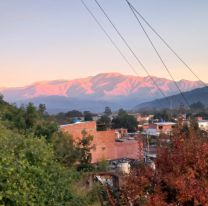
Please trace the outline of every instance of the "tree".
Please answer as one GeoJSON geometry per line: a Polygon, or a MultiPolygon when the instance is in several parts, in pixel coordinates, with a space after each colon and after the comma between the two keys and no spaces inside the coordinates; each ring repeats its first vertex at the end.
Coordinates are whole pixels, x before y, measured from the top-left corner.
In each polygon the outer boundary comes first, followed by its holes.
{"type": "Polygon", "coordinates": [[[92,113],[89,111],[84,111],[84,121],[92,121],[93,120],[92,113]]]}
{"type": "Polygon", "coordinates": [[[66,113],[66,115],[67,117],[72,118],[79,117],[83,117],[83,116],[82,112],[81,112],[77,110],[73,110],[66,113]]]}
{"type": "Polygon", "coordinates": [[[1,93],[0,95],[0,104],[1,104],[5,103],[3,99],[4,99],[4,97],[1,93]]]}
{"type": "Polygon", "coordinates": [[[198,100],[198,102],[191,104],[190,107],[192,112],[197,112],[195,113],[203,112],[205,110],[205,106],[200,102],[198,100]]]}
{"type": "Polygon", "coordinates": [[[107,106],[106,108],[105,106],[105,110],[104,113],[106,116],[110,116],[112,113],[111,108],[107,106]]]}
{"type": "Polygon", "coordinates": [[[25,115],[26,127],[27,129],[31,129],[35,124],[37,122],[38,114],[38,113],[35,106],[31,103],[30,103],[26,106],[25,115]]]}
{"type": "Polygon", "coordinates": [[[172,113],[171,115],[172,111],[167,109],[163,109],[159,111],[154,115],[154,119],[159,119],[161,121],[172,121],[172,113]]]}
{"type": "Polygon", "coordinates": [[[38,109],[38,113],[39,111],[40,115],[43,115],[41,116],[45,115],[46,111],[46,105],[44,104],[39,104],[38,109]]]}
{"type": "Polygon", "coordinates": [[[83,116],[82,112],[81,112],[77,110],[71,110],[73,111],[69,111],[66,113],[61,112],[55,115],[54,116],[54,117],[60,125],[61,124],[73,123],[73,119],[75,118],[79,118],[78,119],[83,117],[83,116]]]}
{"type": "Polygon", "coordinates": [[[111,128],[111,119],[106,115],[102,115],[100,119],[98,119],[97,124],[97,129],[100,131],[104,131],[111,128]]]}
{"type": "Polygon", "coordinates": [[[55,133],[52,138],[52,144],[54,149],[55,155],[57,160],[62,163],[66,166],[68,167],[72,167],[76,161],[78,161],[80,157],[79,150],[76,146],[72,136],[62,132],[57,132],[59,133],[55,133]]]}
{"type": "Polygon", "coordinates": [[[56,122],[52,121],[39,120],[39,121],[35,127],[34,128],[34,134],[38,137],[46,137],[44,138],[48,141],[51,141],[51,139],[54,133],[56,133],[58,130],[58,126],[56,122]]]}
{"type": "Polygon", "coordinates": [[[35,138],[31,135],[20,135],[15,132],[6,129],[2,126],[0,126],[0,205],[30,206],[37,205],[55,205],[59,206],[63,205],[74,206],[74,205],[78,206],[85,205],[84,201],[74,193],[72,188],[74,171],[65,168],[59,163],[55,159],[51,145],[46,143],[46,141],[42,138],[35,138]]]}
{"type": "Polygon", "coordinates": [[[131,115],[128,114],[125,110],[121,109],[120,109],[118,113],[118,116],[114,117],[112,121],[112,127],[115,129],[121,128],[125,128],[128,129],[128,132],[135,132],[137,130],[138,124],[138,123],[135,117],[131,115]]]}
{"type": "Polygon", "coordinates": [[[180,130],[176,131],[174,139],[173,137],[170,143],[166,144],[162,144],[158,147],[156,163],[156,170],[151,169],[149,166],[145,165],[144,166],[134,170],[127,180],[126,185],[123,189],[126,196],[133,202],[137,202],[137,205],[152,206],[163,206],[171,205],[192,206],[197,205],[199,206],[208,204],[208,180],[207,176],[208,170],[208,140],[199,137],[191,126],[189,134],[180,130]]]}
{"type": "Polygon", "coordinates": [[[92,170],[91,160],[92,160],[91,150],[95,148],[95,147],[93,144],[92,146],[93,136],[88,134],[87,133],[84,129],[82,132],[83,137],[77,142],[77,146],[76,146],[79,152],[79,165],[78,169],[81,170],[89,171],[92,170]]]}

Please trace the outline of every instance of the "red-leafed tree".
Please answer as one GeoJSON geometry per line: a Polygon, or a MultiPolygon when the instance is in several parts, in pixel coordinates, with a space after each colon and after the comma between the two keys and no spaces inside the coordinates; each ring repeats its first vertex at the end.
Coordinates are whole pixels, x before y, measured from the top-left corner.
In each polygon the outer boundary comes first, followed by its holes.
{"type": "Polygon", "coordinates": [[[204,206],[208,205],[208,140],[201,138],[197,131],[193,129],[186,130],[178,128],[170,142],[165,144],[159,144],[157,154],[157,158],[155,162],[156,166],[156,170],[152,170],[149,166],[145,165],[134,170],[127,179],[123,191],[125,195],[134,205],[155,206],[177,206],[175,205],[184,206],[204,206]]]}

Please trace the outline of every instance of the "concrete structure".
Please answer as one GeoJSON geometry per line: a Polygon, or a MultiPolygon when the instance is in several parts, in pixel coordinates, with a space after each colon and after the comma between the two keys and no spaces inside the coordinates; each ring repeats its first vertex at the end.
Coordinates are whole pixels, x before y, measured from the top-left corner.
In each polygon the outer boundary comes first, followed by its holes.
{"type": "Polygon", "coordinates": [[[135,117],[139,123],[144,123],[149,121],[155,116],[150,114],[151,115],[143,115],[139,113],[132,113],[134,114],[129,113],[129,115],[131,115],[135,117]]]}
{"type": "Polygon", "coordinates": [[[208,132],[208,120],[199,120],[198,123],[199,128],[204,131],[208,132]]]}
{"type": "Polygon", "coordinates": [[[172,122],[157,122],[159,123],[146,124],[144,126],[144,134],[146,134],[152,136],[160,136],[158,135],[162,133],[164,134],[168,134],[168,136],[172,132],[176,125],[176,123],[172,122]]]}
{"type": "Polygon", "coordinates": [[[68,124],[62,125],[60,126],[61,130],[67,133],[68,133],[73,136],[74,139],[77,139],[82,138],[82,131],[84,130],[88,133],[86,134],[95,135],[97,131],[96,124],[96,122],[94,121],[89,121],[87,122],[79,122],[72,124],[68,124]]]}
{"type": "Polygon", "coordinates": [[[60,128],[63,131],[72,135],[75,140],[78,139],[82,138],[82,131],[84,130],[89,134],[94,136],[94,138],[92,144],[95,145],[95,149],[91,151],[92,155],[92,163],[95,163],[100,161],[104,159],[107,160],[115,160],[125,158],[133,159],[138,160],[142,160],[143,158],[143,142],[140,140],[131,139],[125,138],[119,138],[118,133],[119,132],[114,130],[102,131],[97,131],[96,127],[96,123],[95,121],[92,121],[88,122],[81,122],[73,124],[61,125],[60,128]],[[117,141],[119,139],[122,141],[117,141]]]}

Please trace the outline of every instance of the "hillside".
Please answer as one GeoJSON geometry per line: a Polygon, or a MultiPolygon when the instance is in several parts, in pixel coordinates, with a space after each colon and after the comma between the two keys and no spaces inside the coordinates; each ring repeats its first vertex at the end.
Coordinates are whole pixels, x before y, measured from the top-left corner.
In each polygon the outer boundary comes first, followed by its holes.
{"type": "MultiPolygon", "coordinates": [[[[117,73],[104,73],[80,79],[68,80],[42,81],[28,86],[15,88],[2,88],[0,91],[4,96],[5,99],[11,103],[15,102],[18,104],[25,103],[30,101],[37,104],[41,103],[45,103],[50,112],[55,112],[64,111],[72,109],[76,109],[85,110],[102,111],[105,106],[112,106],[113,109],[118,109],[119,107],[132,108],[135,104],[153,100],[161,96],[160,94],[148,77],[141,77],[128,75],[124,75],[117,73]]],[[[172,95],[177,93],[174,83],[170,80],[165,78],[153,77],[161,89],[168,95],[172,95]]],[[[178,84],[182,91],[187,91],[201,87],[201,83],[196,81],[180,80],[178,84]]]]}
{"type": "MultiPolygon", "coordinates": [[[[186,105],[185,101],[183,99],[180,94],[176,94],[178,95],[173,95],[168,97],[168,98],[172,105],[168,104],[167,98],[157,99],[153,101],[147,102],[137,105],[134,109],[134,110],[145,109],[151,109],[155,108],[159,109],[166,108],[176,108],[180,106],[181,104],[186,105]]],[[[194,90],[186,92],[183,93],[187,100],[188,100],[189,104],[192,104],[200,101],[202,103],[205,105],[208,105],[208,89],[207,87],[203,87],[203,88],[194,89],[194,90]]]]}

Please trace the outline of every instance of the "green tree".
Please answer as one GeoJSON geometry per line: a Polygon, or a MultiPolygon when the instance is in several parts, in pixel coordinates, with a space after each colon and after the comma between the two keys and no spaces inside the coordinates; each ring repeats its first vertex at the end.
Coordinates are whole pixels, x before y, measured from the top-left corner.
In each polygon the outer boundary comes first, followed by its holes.
{"type": "Polygon", "coordinates": [[[201,103],[201,102],[197,102],[190,105],[190,107],[191,111],[196,113],[203,112],[204,112],[205,108],[204,104],[201,103]]]}
{"type": "Polygon", "coordinates": [[[38,113],[35,106],[31,103],[30,103],[26,106],[25,115],[26,127],[27,129],[31,129],[35,124],[37,122],[38,114],[38,113]]]}
{"type": "Polygon", "coordinates": [[[92,121],[93,119],[92,113],[89,111],[84,111],[84,121],[92,121]]]}
{"type": "Polygon", "coordinates": [[[73,181],[74,171],[64,168],[61,164],[56,161],[53,152],[52,146],[46,143],[43,138],[35,138],[31,135],[20,135],[15,132],[7,130],[1,124],[0,129],[0,205],[11,206],[26,206],[43,205],[59,206],[63,205],[74,206],[85,205],[82,199],[75,194],[72,187],[73,181]]]}
{"type": "Polygon", "coordinates": [[[54,134],[52,138],[52,142],[54,149],[55,155],[57,160],[62,163],[66,166],[68,167],[72,167],[73,166],[75,162],[79,160],[80,156],[79,150],[77,149],[74,141],[71,135],[69,135],[66,133],[60,132],[58,132],[54,134]]]}
{"type": "Polygon", "coordinates": [[[4,99],[3,101],[4,97],[1,93],[0,95],[0,104],[3,104],[4,103],[4,99]]]}
{"type": "Polygon", "coordinates": [[[107,106],[106,108],[105,106],[105,110],[104,113],[106,116],[110,116],[112,113],[111,108],[107,106]]]}
{"type": "Polygon", "coordinates": [[[138,124],[138,123],[135,117],[131,115],[128,114],[125,110],[121,109],[120,109],[118,113],[118,116],[114,117],[112,121],[112,127],[115,129],[121,128],[125,128],[128,129],[128,132],[135,132],[137,130],[138,124]]]}
{"type": "Polygon", "coordinates": [[[87,133],[84,129],[82,132],[83,137],[77,142],[77,148],[79,152],[79,156],[80,156],[79,160],[80,166],[79,164],[78,170],[80,170],[89,171],[93,169],[92,165],[91,164],[92,156],[90,151],[96,147],[93,145],[92,146],[93,136],[88,134],[87,133]]]}
{"type": "Polygon", "coordinates": [[[50,141],[54,133],[58,131],[58,127],[57,123],[53,121],[48,121],[42,120],[38,122],[34,129],[34,134],[39,137],[43,136],[44,138],[45,136],[46,140],[50,141]]]}
{"type": "Polygon", "coordinates": [[[46,114],[46,105],[44,104],[39,104],[38,108],[38,112],[39,112],[41,116],[42,114],[42,116],[46,114]]]}
{"type": "Polygon", "coordinates": [[[98,119],[97,124],[97,129],[100,131],[104,131],[111,128],[111,119],[106,115],[102,115],[100,119],[98,119]]]}
{"type": "Polygon", "coordinates": [[[82,112],[81,112],[77,110],[71,110],[73,111],[68,111],[66,114],[67,117],[72,118],[79,117],[83,117],[83,116],[82,112]]]}

